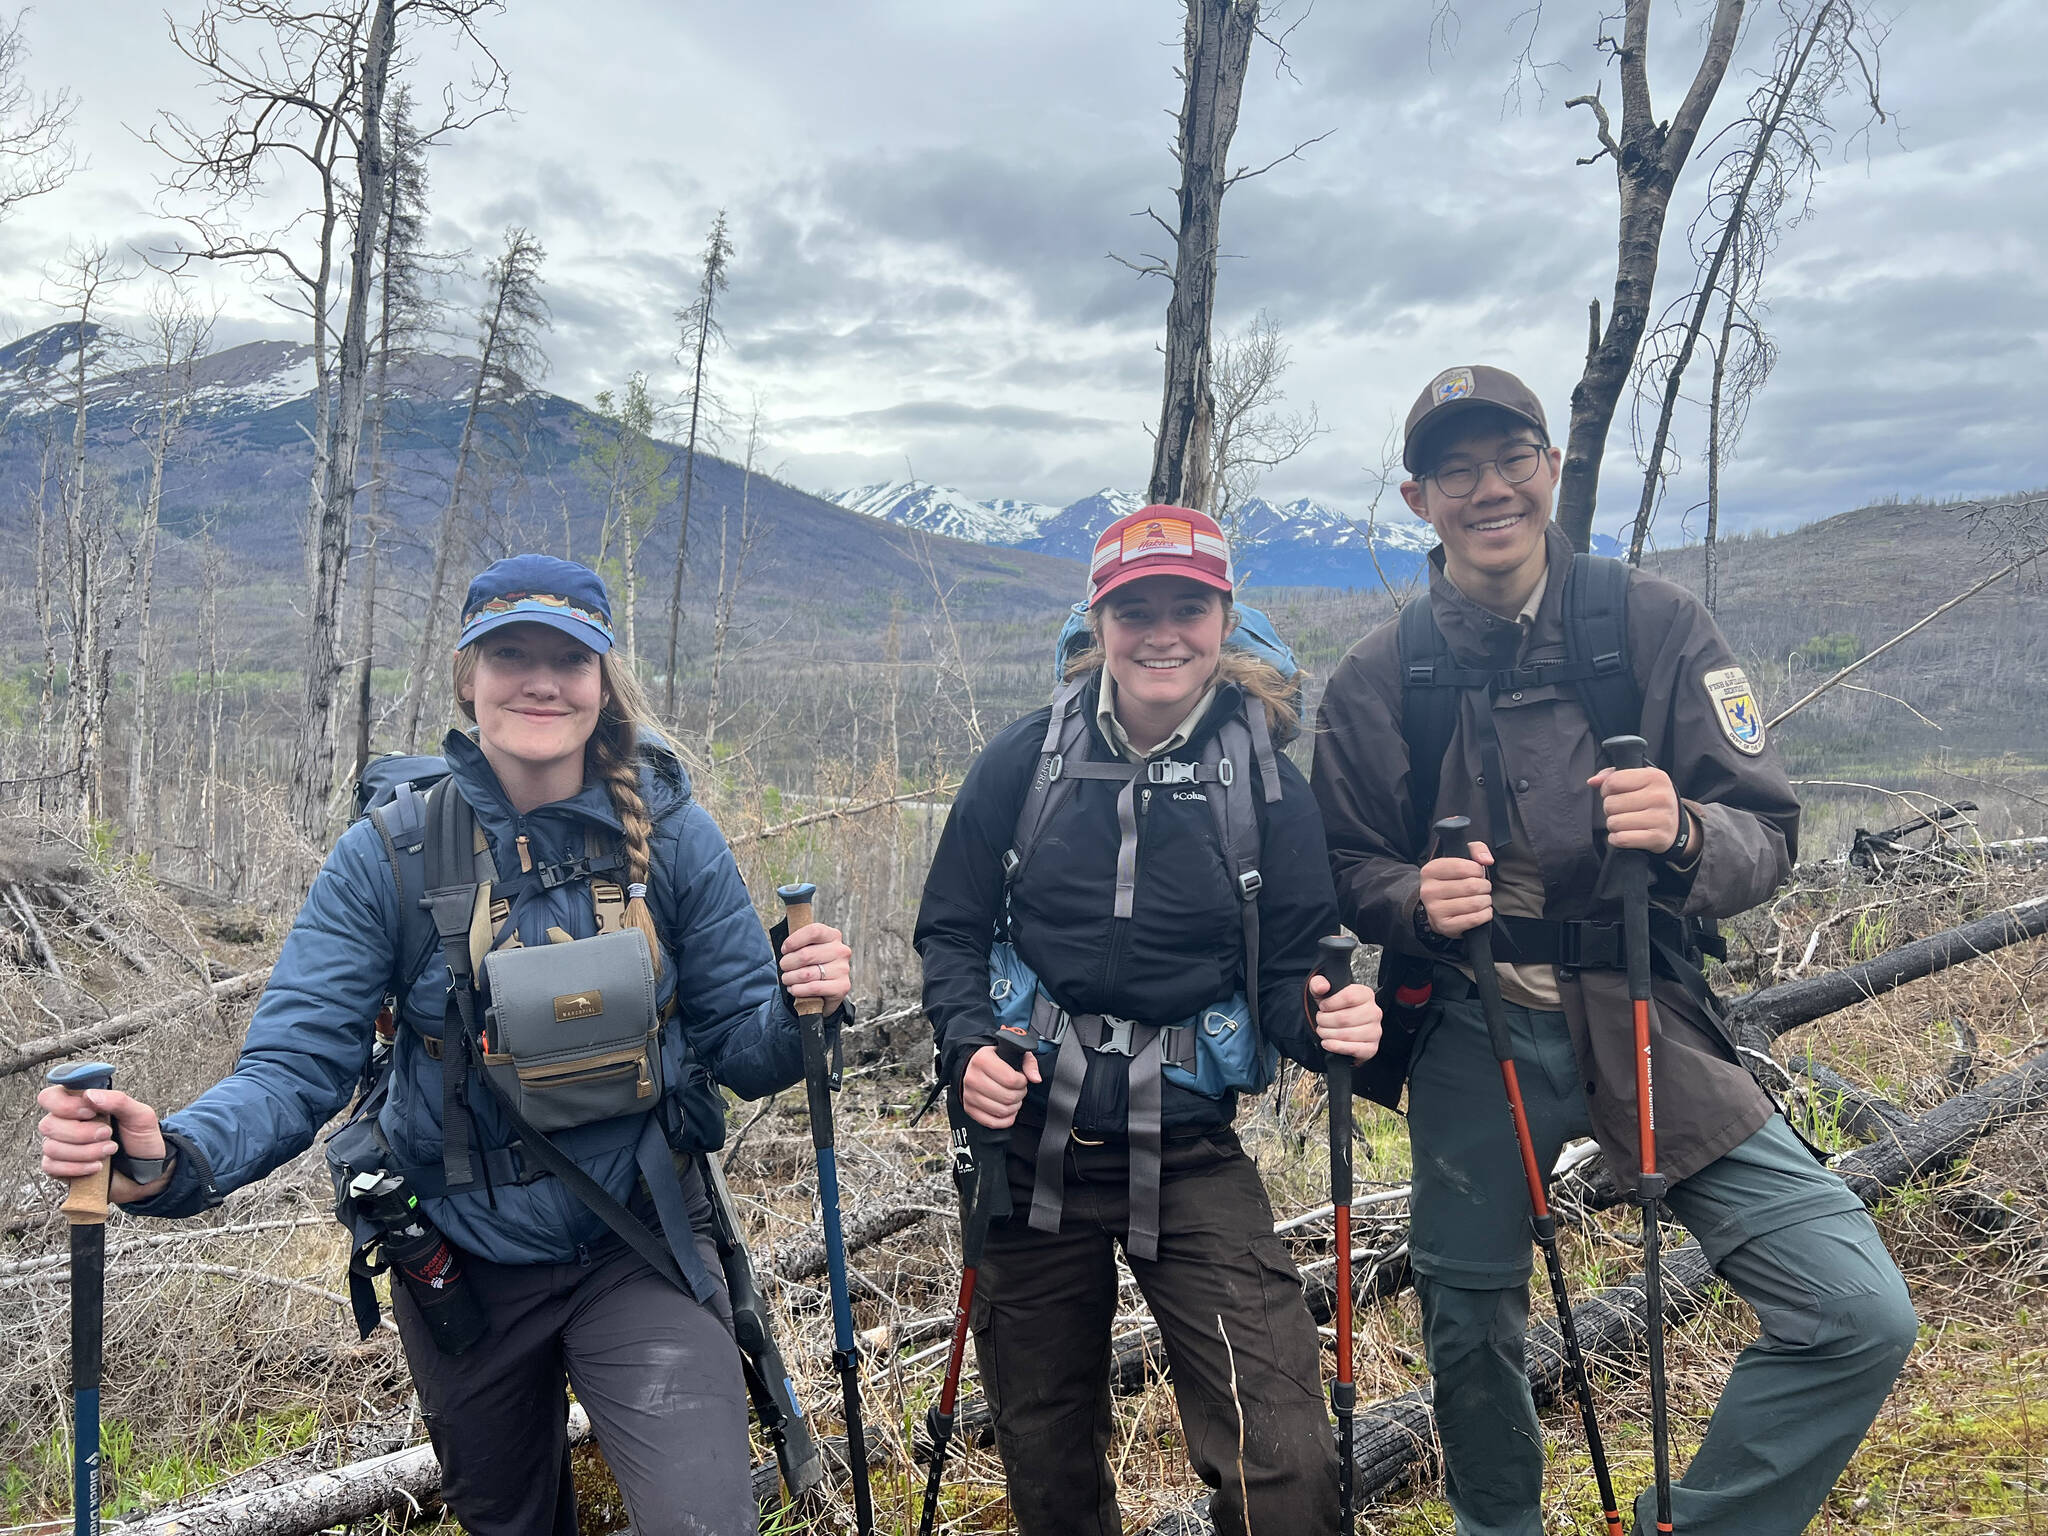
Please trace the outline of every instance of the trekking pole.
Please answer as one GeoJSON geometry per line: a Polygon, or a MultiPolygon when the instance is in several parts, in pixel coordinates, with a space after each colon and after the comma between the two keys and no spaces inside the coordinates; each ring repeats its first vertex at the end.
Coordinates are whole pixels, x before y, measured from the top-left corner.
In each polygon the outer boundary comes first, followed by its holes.
{"type": "MultiPolygon", "coordinates": [[[[1336,1274],[1336,1377],[1330,1393],[1337,1426],[1341,1531],[1350,1536],[1355,1527],[1354,1470],[1353,1466],[1355,1391],[1352,1356],[1353,1318],[1351,1231],[1351,1204],[1353,1196],[1353,1059],[1338,1052],[1326,1052],[1331,1197],[1334,1209],[1336,1274]]],[[[1327,980],[1330,996],[1351,983],[1351,964],[1359,941],[1347,935],[1321,937],[1315,973],[1327,980]]]]}
{"type": "MultiPolygon", "coordinates": [[[[1466,953],[1480,999],[1490,1043],[1501,1073],[1529,1195],[1535,1239],[1542,1252],[1607,1529],[1609,1536],[1624,1536],[1583,1352],[1566,1286],[1554,1216],[1550,1209],[1521,1092],[1487,925],[1479,925],[1465,934],[1466,953]]],[[[1469,818],[1455,815],[1434,824],[1442,848],[1470,851],[1469,818]]]]}
{"type": "MultiPolygon", "coordinates": [[[[105,1224],[108,1218],[110,1166],[103,1161],[95,1172],[70,1180],[62,1210],[69,1226],[71,1278],[71,1357],[74,1422],[73,1536],[100,1536],[100,1396],[104,1309],[105,1224]]],[[[113,1087],[114,1068],[106,1063],[88,1062],[50,1069],[46,1081],[73,1093],[113,1087]]]]}
{"type": "MultiPolygon", "coordinates": [[[[811,1130],[818,1168],[820,1202],[835,1334],[834,1364],[841,1378],[847,1437],[847,1454],[854,1492],[858,1536],[870,1536],[874,1529],[872,1502],[865,1449],[858,1370],[858,1348],[853,1326],[841,1215],[822,998],[794,998],[801,1033],[811,1130]]],[[[785,907],[789,933],[811,924],[815,884],[781,886],[777,892],[785,907]]]]}
{"type": "MultiPolygon", "coordinates": [[[[933,1446],[917,1536],[932,1536],[942,1487],[945,1456],[955,1423],[958,1390],[973,1301],[988,1229],[995,1217],[1010,1215],[1007,1162],[1010,1129],[982,1127],[961,1109],[953,1125],[957,1170],[965,1161],[974,1178],[970,1197],[963,1182],[962,1271],[948,1361],[939,1400],[927,1413],[927,1429],[933,1446]]],[[[1013,1028],[1002,1028],[994,1047],[1006,1066],[1021,1072],[1028,1044],[1027,1037],[1013,1028]]]]}
{"type": "MultiPolygon", "coordinates": [[[[1622,895],[1626,968],[1633,1018],[1640,1165],[1635,1196],[1642,1209],[1646,1314],[1656,1497],[1656,1530],[1663,1536],[1672,1531],[1664,1325],[1658,1207],[1668,1185],[1657,1167],[1650,1016],[1652,990],[1649,920],[1651,873],[1647,854],[1639,850],[1612,850],[1622,895]]],[[[1639,736],[1623,735],[1605,739],[1600,745],[1618,771],[1646,767],[1648,743],[1639,736]]]]}

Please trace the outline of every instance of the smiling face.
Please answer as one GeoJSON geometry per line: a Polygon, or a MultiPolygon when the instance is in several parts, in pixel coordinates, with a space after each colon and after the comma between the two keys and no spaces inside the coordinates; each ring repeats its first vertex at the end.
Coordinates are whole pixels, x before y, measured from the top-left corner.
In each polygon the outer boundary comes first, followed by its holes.
{"type": "Polygon", "coordinates": [[[1557,448],[1544,446],[1536,430],[1506,415],[1480,411],[1445,429],[1440,441],[1429,444],[1429,472],[1399,487],[1410,508],[1432,525],[1445,548],[1445,574],[1469,595],[1486,586],[1508,584],[1541,568],[1545,560],[1545,534],[1563,456],[1557,448]],[[1439,475],[1457,482],[1458,472],[1478,468],[1478,484],[1465,497],[1449,497],[1438,483],[1439,475]],[[1533,470],[1521,483],[1510,483],[1500,465],[1505,458],[1511,469],[1533,470]],[[1533,466],[1518,457],[1517,449],[1537,454],[1533,466]]]}
{"type": "Polygon", "coordinates": [[[1226,603],[1220,591],[1182,576],[1164,575],[1130,581],[1101,600],[1099,632],[1107,669],[1117,688],[1117,716],[1136,742],[1162,740],[1186,715],[1214,677],[1226,628],[1226,603]]]}
{"type": "Polygon", "coordinates": [[[592,649],[550,627],[536,623],[516,623],[494,630],[475,642],[476,664],[461,688],[461,698],[470,708],[485,755],[505,778],[507,770],[526,775],[572,764],[579,783],[585,746],[596,727],[605,698],[600,659],[592,649]]]}

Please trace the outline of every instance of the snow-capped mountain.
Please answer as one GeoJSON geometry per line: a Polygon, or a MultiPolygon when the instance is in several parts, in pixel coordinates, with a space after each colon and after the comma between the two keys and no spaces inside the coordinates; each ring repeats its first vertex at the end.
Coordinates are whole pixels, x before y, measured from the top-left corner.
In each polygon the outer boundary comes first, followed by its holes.
{"type": "MultiPolygon", "coordinates": [[[[1256,586],[1368,587],[1417,578],[1436,539],[1432,529],[1397,502],[1390,513],[1384,503],[1368,534],[1367,524],[1328,504],[1305,497],[1277,504],[1255,497],[1230,517],[1240,580],[1256,586]]],[[[879,519],[961,538],[1086,562],[1098,533],[1111,522],[1145,505],[1141,495],[1109,487],[1061,509],[1009,499],[976,501],[960,491],[910,479],[826,495],[829,501],[879,519]]],[[[1594,553],[1616,555],[1622,551],[1613,539],[1595,534],[1594,553]]]]}
{"type": "Polygon", "coordinates": [[[1061,511],[1056,507],[1012,499],[973,501],[957,490],[909,479],[861,487],[835,494],[827,493],[824,499],[881,520],[939,535],[992,545],[1022,546],[1037,535],[1041,526],[1061,511]]]}

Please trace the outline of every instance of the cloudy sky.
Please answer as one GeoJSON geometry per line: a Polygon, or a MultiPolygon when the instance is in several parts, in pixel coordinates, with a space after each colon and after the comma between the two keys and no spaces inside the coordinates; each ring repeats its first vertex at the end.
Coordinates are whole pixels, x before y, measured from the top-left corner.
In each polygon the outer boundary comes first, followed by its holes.
{"type": "MultiPolygon", "coordinates": [[[[1164,290],[1107,258],[1160,251],[1162,236],[1137,211],[1171,208],[1180,8],[1170,0],[689,0],[515,0],[485,33],[510,75],[513,111],[457,137],[432,158],[434,241],[483,261],[513,222],[541,237],[554,319],[549,387],[583,401],[637,369],[677,389],[673,311],[691,296],[707,226],[725,208],[736,248],[713,384],[735,405],[757,396],[785,479],[834,488],[915,474],[974,494],[1064,503],[1108,485],[1143,489],[1157,411],[1164,290]]],[[[1329,137],[1226,199],[1218,332],[1266,311],[1291,344],[1290,403],[1314,406],[1332,430],[1266,482],[1268,496],[1313,495],[1362,515],[1389,425],[1441,365],[1482,360],[1515,369],[1539,389],[1560,431],[1584,349],[1587,301],[1612,294],[1615,190],[1611,164],[1575,165],[1593,147],[1590,115],[1563,102],[1600,84],[1596,4],[1549,4],[1530,53],[1554,64],[1512,96],[1528,0],[1461,0],[1452,24],[1432,31],[1433,4],[1294,3],[1289,74],[1262,45],[1247,89],[1232,163],[1259,165],[1318,133],[1329,137]]],[[[1833,149],[1807,219],[1784,236],[1766,288],[1781,358],[1725,480],[1735,523],[1782,526],[1892,495],[1973,495],[2048,483],[2048,441],[2036,423],[2048,391],[2048,139],[2038,84],[2048,13],[2038,0],[1925,0],[1894,6],[1882,66],[1888,122],[1833,149]]],[[[48,273],[74,239],[161,250],[177,237],[161,156],[140,138],[161,108],[211,115],[195,71],[169,45],[162,5],[124,0],[45,0],[27,17],[32,82],[79,96],[75,138],[90,165],[0,229],[0,328],[12,335],[50,322],[48,273]]],[[[1674,111],[1700,47],[1704,0],[1659,0],[1652,38],[1659,114],[1674,111]]],[[[250,274],[218,272],[225,339],[294,333],[250,274]]],[[[1777,4],[1752,0],[1750,26],[1708,132],[1734,117],[1776,42],[1777,4]]],[[[1695,163],[1679,186],[1659,294],[1690,286],[1682,228],[1699,206],[1707,165],[1695,163]]],[[[1624,417],[1610,442],[1601,526],[1631,514],[1640,481],[1624,417]]],[[[1659,542],[1674,542],[1700,487],[1689,467],[1668,498],[1659,542]]],[[[447,49],[421,38],[416,78],[446,76],[447,49]]],[[[284,181],[251,220],[275,220],[297,190],[284,181]]]]}

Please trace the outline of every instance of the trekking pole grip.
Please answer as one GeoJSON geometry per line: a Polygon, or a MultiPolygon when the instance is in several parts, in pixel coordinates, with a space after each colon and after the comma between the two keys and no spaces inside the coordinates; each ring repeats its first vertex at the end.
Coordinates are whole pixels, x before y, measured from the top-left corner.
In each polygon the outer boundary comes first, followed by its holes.
{"type": "MultiPolygon", "coordinates": [[[[789,932],[793,933],[814,921],[813,906],[817,889],[813,883],[801,883],[778,887],[777,893],[784,905],[789,932]]],[[[796,1013],[801,1016],[824,1013],[823,998],[801,997],[793,999],[796,1013]]]]}
{"type": "MultiPolygon", "coordinates": [[[[1351,1197],[1352,1173],[1352,1097],[1353,1057],[1334,1051],[1325,1051],[1329,1126],[1334,1201],[1347,1202],[1351,1197]]],[[[1323,978],[1328,985],[1327,997],[1349,985],[1352,979],[1352,960],[1359,942],[1348,934],[1320,937],[1314,974],[1323,978]]]]}
{"type": "MultiPolygon", "coordinates": [[[[1491,943],[1491,922],[1477,925],[1463,935],[1467,962],[1473,973],[1474,988],[1480,999],[1491,1046],[1498,1061],[1506,1059],[1511,1048],[1491,943]]],[[[1474,841],[1470,838],[1471,821],[1466,816],[1442,818],[1433,825],[1444,851],[1471,858],[1474,841]]]]}
{"type": "MultiPolygon", "coordinates": [[[[1649,907],[1651,876],[1650,855],[1642,850],[1611,850],[1621,856],[1618,865],[1622,880],[1625,955],[1630,998],[1644,1001],[1652,996],[1652,971],[1649,932],[1649,907]]],[[[1647,767],[1647,741],[1638,735],[1621,735],[1603,739],[1600,747],[1618,771],[1647,767]]]]}
{"type": "MultiPolygon", "coordinates": [[[[68,1223],[73,1226],[105,1224],[109,1214],[110,1162],[102,1161],[94,1172],[68,1181],[66,1198],[61,1209],[68,1223]]],[[[115,1070],[112,1065],[100,1062],[84,1062],[51,1069],[46,1075],[46,1081],[67,1091],[82,1094],[89,1089],[111,1089],[115,1070]]],[[[107,1117],[95,1116],[103,1122],[107,1117]]]]}

